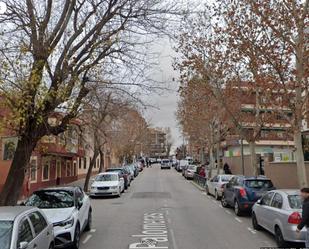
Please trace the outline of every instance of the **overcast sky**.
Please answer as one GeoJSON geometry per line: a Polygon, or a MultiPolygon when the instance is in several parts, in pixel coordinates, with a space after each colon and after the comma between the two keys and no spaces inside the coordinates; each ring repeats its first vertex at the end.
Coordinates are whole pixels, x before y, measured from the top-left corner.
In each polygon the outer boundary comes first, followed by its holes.
{"type": "Polygon", "coordinates": [[[174,142],[173,147],[178,146],[182,143],[181,135],[176,118],[175,113],[177,109],[177,103],[179,96],[177,92],[179,86],[179,82],[177,81],[178,75],[177,71],[174,71],[173,66],[173,60],[175,56],[175,52],[173,51],[171,42],[167,39],[163,39],[157,41],[155,45],[151,48],[154,52],[158,53],[158,65],[156,71],[157,71],[153,76],[154,79],[158,81],[163,82],[166,87],[169,88],[169,91],[164,91],[161,93],[152,95],[147,97],[147,102],[154,106],[154,108],[148,108],[145,113],[147,120],[150,120],[151,125],[155,127],[170,127],[171,129],[174,142]],[[173,79],[177,79],[174,82],[173,79]]]}

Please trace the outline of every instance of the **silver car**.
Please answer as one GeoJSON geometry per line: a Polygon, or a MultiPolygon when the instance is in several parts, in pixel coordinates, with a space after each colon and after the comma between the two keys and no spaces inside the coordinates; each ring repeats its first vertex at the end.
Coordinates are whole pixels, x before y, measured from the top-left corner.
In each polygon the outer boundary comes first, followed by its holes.
{"type": "Polygon", "coordinates": [[[277,243],[279,247],[286,247],[288,242],[304,242],[305,238],[306,228],[303,229],[300,234],[296,234],[296,226],[300,223],[301,219],[301,215],[302,201],[299,190],[273,190],[268,192],[253,206],[252,213],[252,225],[255,230],[259,230],[263,228],[274,234],[277,243]]]}
{"type": "Polygon", "coordinates": [[[184,173],[184,177],[187,179],[192,179],[194,178],[194,174],[195,174],[197,170],[197,166],[195,165],[190,165],[185,169],[184,173]]]}
{"type": "Polygon", "coordinates": [[[53,225],[49,223],[45,215],[37,208],[21,206],[14,207],[0,207],[0,249],[54,249],[54,242],[53,225]]]}
{"type": "Polygon", "coordinates": [[[209,195],[213,195],[217,201],[218,200],[222,197],[222,195],[224,189],[224,185],[229,182],[234,175],[216,175],[211,179],[206,182],[206,193],[209,195]]]}

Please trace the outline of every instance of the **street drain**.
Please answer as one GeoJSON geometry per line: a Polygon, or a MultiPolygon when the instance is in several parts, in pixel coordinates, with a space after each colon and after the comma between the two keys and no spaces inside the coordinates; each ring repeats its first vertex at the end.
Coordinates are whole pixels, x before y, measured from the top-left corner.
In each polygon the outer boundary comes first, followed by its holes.
{"type": "Polygon", "coordinates": [[[169,199],[171,198],[171,194],[168,192],[137,192],[133,194],[131,198],[146,199],[144,198],[157,199],[169,199]]]}

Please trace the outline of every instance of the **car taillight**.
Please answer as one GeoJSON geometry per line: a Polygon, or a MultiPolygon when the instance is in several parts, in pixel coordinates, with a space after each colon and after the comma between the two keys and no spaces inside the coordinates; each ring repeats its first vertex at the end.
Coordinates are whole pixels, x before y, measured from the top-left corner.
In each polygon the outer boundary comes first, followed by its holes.
{"type": "Polygon", "coordinates": [[[245,189],[244,188],[240,188],[239,191],[241,197],[245,197],[247,194],[245,189]]]}
{"type": "Polygon", "coordinates": [[[294,212],[289,216],[288,221],[288,223],[292,224],[296,224],[298,225],[301,221],[301,216],[298,212],[294,212]]]}

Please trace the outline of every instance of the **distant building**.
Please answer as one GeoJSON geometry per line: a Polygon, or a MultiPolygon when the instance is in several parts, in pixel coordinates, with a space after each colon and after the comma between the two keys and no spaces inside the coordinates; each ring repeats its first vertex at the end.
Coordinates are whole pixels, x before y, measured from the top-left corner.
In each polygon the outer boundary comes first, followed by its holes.
{"type": "Polygon", "coordinates": [[[150,128],[150,132],[149,130],[150,136],[149,153],[149,157],[157,158],[166,157],[167,155],[167,133],[165,128],[150,128]]]}

